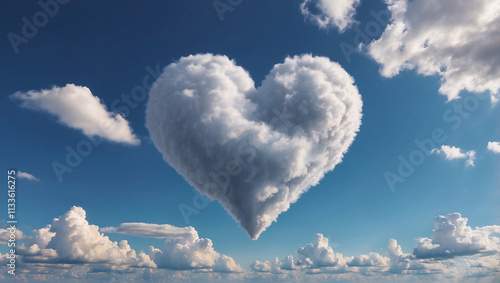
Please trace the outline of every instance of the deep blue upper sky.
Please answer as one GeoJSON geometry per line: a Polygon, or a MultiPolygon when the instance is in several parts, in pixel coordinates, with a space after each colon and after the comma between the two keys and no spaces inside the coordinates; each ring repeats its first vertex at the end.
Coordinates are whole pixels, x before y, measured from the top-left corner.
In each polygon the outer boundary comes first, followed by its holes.
{"type": "MultiPolygon", "coordinates": [[[[352,45],[356,29],[340,34],[335,30],[324,31],[305,21],[299,11],[300,1],[245,1],[219,19],[210,1],[188,1],[149,1],[142,3],[131,1],[73,1],[61,7],[61,11],[26,44],[21,44],[17,55],[4,35],[0,42],[0,95],[1,169],[15,168],[35,175],[41,182],[20,181],[18,187],[18,213],[21,230],[40,229],[75,204],[86,209],[89,222],[101,227],[116,226],[124,222],[166,223],[177,226],[194,226],[200,236],[212,239],[217,250],[232,257],[245,268],[255,259],[271,259],[275,256],[283,257],[311,240],[317,232],[327,236],[336,250],[349,256],[375,251],[383,253],[388,239],[396,238],[406,251],[415,246],[416,238],[429,235],[432,230],[432,217],[457,211],[469,219],[470,227],[490,225],[500,222],[499,204],[500,164],[496,155],[486,153],[487,141],[500,140],[499,107],[493,107],[488,100],[480,100],[479,108],[471,113],[456,130],[442,115],[456,103],[463,103],[463,99],[446,103],[446,97],[439,94],[439,77],[423,77],[410,70],[391,78],[380,77],[378,64],[359,52],[346,59],[340,47],[341,41],[352,45]],[[181,203],[191,204],[196,191],[165,162],[148,137],[144,116],[145,102],[134,108],[127,117],[131,127],[141,140],[141,145],[136,147],[104,142],[94,148],[81,164],[59,182],[51,166],[52,161],[64,162],[67,146],[73,147],[86,138],[82,133],[60,124],[50,115],[20,108],[9,96],[17,91],[37,90],[70,83],[86,86],[108,106],[123,93],[129,93],[134,86],[141,85],[147,66],[162,68],[183,56],[207,52],[226,55],[248,71],[258,86],[273,66],[289,56],[306,53],[328,57],[337,62],[354,78],[364,101],[363,122],[360,132],[342,162],[315,187],[305,194],[254,242],[248,236],[216,201],[185,222],[178,208],[181,203]],[[384,177],[386,170],[396,172],[400,155],[406,158],[417,148],[413,140],[430,138],[434,128],[442,128],[447,135],[446,144],[477,151],[476,167],[465,167],[462,161],[449,161],[437,155],[429,156],[404,183],[397,184],[395,192],[391,192],[384,177]]],[[[30,17],[41,8],[33,1],[12,1],[0,11],[0,34],[21,33],[23,15],[30,17]]],[[[355,15],[361,28],[374,19],[369,12],[385,9],[385,4],[366,0],[355,15]]],[[[135,249],[146,250],[151,243],[157,245],[162,241],[111,234],[113,240],[127,238],[135,249]]],[[[3,193],[0,202],[7,202],[3,193]]]]}

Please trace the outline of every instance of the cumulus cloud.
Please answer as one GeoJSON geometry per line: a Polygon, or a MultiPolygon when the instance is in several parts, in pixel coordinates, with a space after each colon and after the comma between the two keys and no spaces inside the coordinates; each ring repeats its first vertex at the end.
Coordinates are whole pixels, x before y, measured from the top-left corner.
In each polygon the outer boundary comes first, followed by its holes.
{"type": "Polygon", "coordinates": [[[434,228],[431,239],[427,238],[421,238],[413,253],[418,258],[446,258],[465,255],[486,254],[496,253],[500,251],[500,226],[487,226],[473,229],[467,225],[468,219],[463,217],[458,212],[444,216],[439,216],[434,219],[434,228]]]}
{"type": "Polygon", "coordinates": [[[23,240],[26,238],[22,231],[16,228],[17,229],[9,229],[5,228],[7,229],[0,229],[0,245],[7,245],[11,237],[17,241],[23,240]]]}
{"type": "Polygon", "coordinates": [[[68,84],[63,87],[52,86],[52,89],[43,89],[39,91],[33,90],[26,92],[16,92],[11,96],[15,99],[21,100],[21,106],[29,109],[46,112],[56,116],[60,123],[75,129],[80,130],[88,137],[100,137],[109,141],[137,145],[140,143],[139,139],[134,135],[127,120],[120,115],[112,112],[107,111],[106,106],[102,103],[98,97],[94,96],[88,88],[83,86],[77,86],[73,84],[68,84]]]}
{"type": "Polygon", "coordinates": [[[108,227],[100,228],[100,231],[104,233],[118,233],[138,236],[142,237],[161,238],[172,238],[197,237],[197,231],[192,227],[177,227],[167,224],[136,223],[123,223],[118,227],[108,227]]]}
{"type": "Polygon", "coordinates": [[[32,181],[39,181],[41,180],[36,177],[28,173],[20,171],[17,172],[17,177],[22,179],[26,179],[32,181]]]}
{"type": "Polygon", "coordinates": [[[496,153],[500,153],[500,142],[488,142],[487,148],[488,150],[493,152],[496,153]]]}
{"type": "MultiPolygon", "coordinates": [[[[141,223],[106,228],[115,233],[121,226],[125,234],[157,238],[168,235],[163,251],[150,246],[150,255],[135,252],[125,241],[113,242],[100,233],[97,226],[89,225],[82,208],[75,207],[42,229],[34,230],[29,237],[23,236],[17,240],[31,243],[26,246],[22,244],[17,250],[20,255],[17,262],[23,266],[23,272],[18,275],[26,281],[69,281],[77,278],[85,282],[107,281],[111,280],[157,282],[164,280],[171,282],[207,282],[211,281],[228,282],[274,282],[278,281],[297,282],[321,281],[380,282],[418,282],[422,280],[464,282],[468,278],[480,277],[491,283],[500,275],[500,226],[486,226],[473,229],[467,226],[467,219],[456,213],[436,217],[431,239],[421,238],[412,253],[405,253],[395,239],[390,239],[386,256],[374,252],[353,257],[337,253],[328,243],[328,239],[321,234],[317,234],[312,242],[298,249],[296,256],[289,255],[283,259],[256,261],[250,265],[251,272],[244,271],[232,258],[215,251],[211,240],[199,238],[197,232],[187,233],[191,227],[178,228],[169,226],[141,223]]],[[[0,263],[5,265],[8,261],[8,254],[0,255],[0,263]]],[[[6,240],[5,233],[0,230],[0,236],[6,240]]]]}
{"type": "Polygon", "coordinates": [[[331,281],[337,280],[358,282],[368,280],[375,282],[386,282],[394,280],[398,282],[419,281],[423,278],[439,281],[462,281],[469,277],[483,276],[488,279],[499,276],[500,250],[500,226],[486,226],[473,229],[466,225],[467,219],[456,213],[435,217],[432,239],[421,238],[412,253],[405,253],[395,239],[390,239],[386,250],[388,257],[375,252],[353,257],[336,253],[333,248],[328,245],[328,239],[321,234],[316,235],[313,242],[305,245],[297,250],[297,261],[291,255],[280,261],[277,257],[272,261],[255,261],[249,267],[259,274],[266,274],[275,279],[284,278],[301,278],[299,274],[308,275],[309,279],[331,281]]]}
{"type": "Polygon", "coordinates": [[[316,185],[326,173],[334,168],[342,159],[356,135],[361,123],[362,100],[353,80],[342,67],[326,58],[306,55],[287,58],[284,63],[275,65],[260,87],[255,89],[255,84],[247,72],[225,56],[202,54],[184,57],[166,67],[151,89],[146,114],[146,125],[157,149],[162,153],[165,160],[195,188],[212,199],[217,199],[248,233],[254,240],[284,211],[312,186],[316,185]]]}
{"type": "Polygon", "coordinates": [[[499,1],[481,0],[476,1],[462,0],[446,0],[438,1],[426,0],[420,1],[398,0],[386,0],[392,19],[380,38],[369,45],[369,53],[381,66],[381,75],[391,77],[406,69],[415,69],[419,74],[428,75],[439,75],[442,79],[439,92],[447,96],[448,100],[457,99],[461,90],[465,90],[476,93],[489,92],[494,103],[499,98],[500,80],[500,47],[500,5],[499,1]]]}
{"type": "Polygon", "coordinates": [[[474,150],[468,151],[466,152],[461,149],[457,147],[445,145],[442,145],[440,149],[434,149],[430,152],[432,153],[443,154],[447,160],[464,159],[466,159],[466,163],[465,161],[466,166],[474,166],[474,161],[476,158],[476,153],[474,150]]]}
{"type": "Polygon", "coordinates": [[[365,267],[372,266],[386,266],[388,263],[388,258],[384,257],[379,254],[374,252],[370,252],[368,255],[362,255],[354,257],[353,259],[348,262],[348,265],[351,266],[365,267]]]}
{"type": "Polygon", "coordinates": [[[242,272],[243,270],[232,258],[225,255],[220,254],[214,250],[212,240],[205,238],[199,238],[195,230],[189,237],[178,237],[166,240],[164,249],[162,250],[152,247],[150,247],[150,255],[152,259],[156,264],[158,268],[181,270],[187,270],[204,269],[208,271],[221,272],[242,272]]]}
{"type": "Polygon", "coordinates": [[[277,274],[283,273],[284,271],[297,269],[297,265],[294,261],[293,256],[289,255],[285,259],[281,261],[277,258],[276,257],[274,261],[262,261],[264,262],[257,261],[253,262],[250,266],[250,267],[253,271],[260,272],[268,272],[272,273],[277,274]]]}
{"type": "Polygon", "coordinates": [[[431,274],[443,274],[448,272],[445,265],[438,261],[427,261],[416,259],[413,254],[404,253],[401,248],[395,239],[390,239],[387,249],[390,258],[389,263],[388,273],[397,274],[422,274],[426,275],[431,274]]]}
{"type": "MultiPolygon", "coordinates": [[[[197,231],[192,227],[177,227],[166,224],[134,223],[124,223],[117,227],[108,227],[102,228],[88,223],[85,210],[74,206],[67,212],[43,228],[33,230],[28,238],[18,229],[16,249],[19,256],[18,262],[23,264],[23,274],[27,275],[32,280],[66,281],[77,278],[86,282],[105,281],[113,278],[117,280],[134,281],[158,282],[167,278],[169,282],[188,280],[201,281],[205,282],[214,279],[241,279],[245,271],[230,257],[215,251],[211,239],[199,238],[197,231]],[[149,254],[132,249],[126,240],[118,242],[112,241],[101,232],[126,234],[149,238],[167,238],[163,250],[150,246],[149,254]],[[205,276],[196,276],[196,274],[208,274],[205,276]]],[[[10,235],[9,229],[0,229],[0,243],[6,243],[10,235]]],[[[7,255],[0,254],[0,263],[8,260],[7,255]]]]}
{"type": "Polygon", "coordinates": [[[19,253],[22,257],[23,262],[30,263],[56,263],[60,264],[69,263],[104,263],[119,266],[152,267],[156,266],[149,256],[142,252],[138,254],[129,246],[127,241],[123,240],[119,243],[111,241],[108,237],[100,233],[98,226],[90,225],[86,219],[86,212],[80,207],[73,206],[70,210],[60,217],[53,220],[52,224],[33,232],[34,236],[31,245],[26,246],[22,245],[19,249],[19,253]]]}
{"type": "Polygon", "coordinates": [[[300,6],[301,12],[304,16],[307,19],[321,28],[336,27],[341,33],[347,28],[354,23],[354,16],[356,12],[356,9],[360,2],[360,0],[304,0],[300,6]]]}
{"type": "Polygon", "coordinates": [[[321,234],[317,233],[313,243],[310,243],[305,246],[298,249],[297,253],[301,262],[307,263],[308,266],[313,267],[324,267],[340,265],[345,265],[346,261],[342,254],[333,252],[333,250],[328,244],[329,240],[321,234]]]}

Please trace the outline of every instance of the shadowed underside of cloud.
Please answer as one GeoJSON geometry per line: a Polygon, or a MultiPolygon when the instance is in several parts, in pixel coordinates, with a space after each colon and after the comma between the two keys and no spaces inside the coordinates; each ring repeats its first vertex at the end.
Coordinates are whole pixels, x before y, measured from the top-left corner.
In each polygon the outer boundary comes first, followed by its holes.
{"type": "Polygon", "coordinates": [[[427,0],[418,1],[400,0],[386,0],[392,15],[391,21],[380,38],[369,45],[369,53],[376,61],[382,65],[381,74],[390,78],[405,69],[416,69],[418,73],[425,75],[438,75],[442,77],[442,83],[439,92],[447,96],[448,100],[458,98],[460,91],[465,90],[478,93],[489,92],[494,103],[499,99],[500,79],[500,10],[500,1],[482,0],[475,1],[465,0],[443,0],[439,1],[427,0]]]}
{"type": "Polygon", "coordinates": [[[336,27],[341,32],[347,29],[350,25],[354,23],[354,16],[356,12],[356,9],[360,2],[360,0],[304,0],[300,6],[301,12],[304,16],[307,19],[321,28],[336,27]]]}
{"type": "Polygon", "coordinates": [[[39,91],[31,90],[27,92],[16,92],[11,97],[22,101],[21,106],[30,109],[49,113],[57,117],[60,123],[75,129],[80,130],[88,137],[100,137],[109,141],[137,145],[140,143],[139,139],[134,135],[129,125],[128,121],[118,114],[107,111],[106,106],[102,103],[98,97],[94,96],[88,88],[83,86],[77,86],[73,84],[68,84],[63,87],[52,86],[52,89],[44,89],[39,91]]]}
{"type": "Polygon", "coordinates": [[[338,164],[352,142],[360,126],[362,101],[352,78],[337,64],[324,57],[306,55],[287,58],[284,63],[275,65],[260,87],[256,89],[253,81],[247,72],[226,57],[204,54],[185,57],[167,67],[152,88],[146,112],[146,125],[157,148],[168,163],[199,191],[213,199],[217,199],[248,233],[255,240],[272,222],[305,192],[338,164]]]}

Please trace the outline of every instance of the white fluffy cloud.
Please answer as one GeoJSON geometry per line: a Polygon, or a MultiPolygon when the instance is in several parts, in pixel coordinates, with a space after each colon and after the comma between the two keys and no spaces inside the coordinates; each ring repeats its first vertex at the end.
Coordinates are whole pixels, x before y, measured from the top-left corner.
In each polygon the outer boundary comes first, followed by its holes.
{"type": "Polygon", "coordinates": [[[437,261],[433,262],[431,261],[417,260],[413,254],[404,253],[401,248],[395,239],[390,239],[387,249],[390,258],[389,263],[388,273],[399,274],[441,274],[446,273],[446,268],[441,262],[437,261]]]}
{"type": "Polygon", "coordinates": [[[305,246],[298,249],[297,253],[301,262],[306,264],[311,267],[325,267],[341,265],[345,265],[346,261],[342,254],[334,252],[332,248],[328,244],[328,239],[321,234],[316,234],[315,238],[313,243],[310,243],[305,246]]]}
{"type": "Polygon", "coordinates": [[[17,177],[22,179],[26,179],[32,181],[40,181],[40,179],[39,179],[31,174],[30,174],[26,172],[18,171],[17,173],[17,177]]]}
{"type": "Polygon", "coordinates": [[[144,237],[161,238],[166,238],[164,250],[157,249],[151,246],[150,251],[151,258],[156,264],[158,268],[178,270],[201,270],[217,272],[242,272],[243,270],[232,258],[221,254],[215,251],[211,240],[206,238],[199,238],[197,231],[192,227],[177,227],[167,224],[131,223],[124,223],[117,227],[108,227],[99,229],[101,232],[114,233],[119,233],[144,237]]]}
{"type": "Polygon", "coordinates": [[[443,0],[439,1],[429,0],[416,1],[402,0],[385,0],[392,15],[391,21],[380,38],[369,45],[369,54],[382,65],[381,72],[382,76],[391,77],[406,69],[416,69],[418,73],[425,75],[438,75],[442,77],[442,83],[439,92],[447,96],[448,101],[459,97],[459,92],[463,90],[479,93],[488,91],[494,102],[499,98],[500,80],[500,49],[500,2],[488,0],[443,0]]]}
{"type": "Polygon", "coordinates": [[[297,250],[298,259],[294,261],[291,255],[280,261],[277,257],[274,261],[256,261],[250,266],[253,271],[271,276],[266,280],[288,278],[303,278],[300,274],[307,275],[311,280],[340,281],[359,282],[368,280],[372,282],[386,282],[396,280],[395,282],[419,282],[424,278],[441,282],[448,281],[452,282],[463,281],[470,277],[484,277],[489,282],[500,275],[499,265],[500,261],[500,226],[486,226],[473,229],[467,225],[467,219],[456,213],[435,217],[432,239],[421,238],[412,253],[405,253],[395,239],[389,239],[389,244],[386,250],[388,257],[375,252],[354,257],[347,257],[335,252],[328,244],[328,239],[321,234],[316,235],[314,241],[297,250]]]}
{"type": "Polygon", "coordinates": [[[100,228],[100,231],[106,233],[118,233],[139,236],[143,237],[160,238],[174,238],[197,237],[197,231],[192,227],[177,227],[167,224],[136,223],[123,223],[118,227],[108,227],[100,228]]]}
{"type": "Polygon", "coordinates": [[[362,255],[354,257],[353,259],[348,262],[349,267],[350,266],[367,267],[374,266],[386,266],[388,263],[388,258],[384,257],[377,253],[371,252],[367,255],[362,255]]]}
{"type": "Polygon", "coordinates": [[[18,92],[12,95],[13,98],[18,99],[22,101],[21,106],[30,109],[47,112],[57,117],[60,123],[75,129],[81,130],[87,137],[101,137],[109,141],[137,145],[140,143],[139,139],[134,135],[129,125],[128,121],[118,114],[107,111],[106,106],[102,103],[98,97],[94,96],[88,88],[83,86],[77,86],[73,84],[67,84],[65,87],[59,87],[55,86],[50,89],[45,89],[38,91],[33,90],[26,92],[18,92]]]}
{"type": "Polygon", "coordinates": [[[496,153],[500,153],[500,142],[488,142],[487,148],[488,150],[493,152],[496,153]]]}
{"type": "Polygon", "coordinates": [[[468,219],[463,217],[458,213],[454,213],[443,216],[439,216],[434,219],[434,228],[431,239],[427,238],[421,238],[413,253],[418,258],[443,258],[467,255],[484,254],[496,253],[500,251],[500,226],[487,226],[473,229],[467,225],[468,219]]]}
{"type": "Polygon", "coordinates": [[[277,258],[276,257],[274,261],[263,261],[265,262],[255,261],[255,262],[251,264],[250,268],[254,271],[259,272],[268,272],[278,274],[282,273],[287,270],[293,270],[297,269],[297,265],[294,261],[293,256],[289,255],[285,259],[281,261],[277,258]]]}
{"type": "Polygon", "coordinates": [[[322,28],[336,27],[341,32],[354,23],[354,16],[356,12],[356,9],[360,2],[360,0],[304,0],[300,6],[301,11],[305,18],[322,28]]]}
{"type": "Polygon", "coordinates": [[[142,252],[138,254],[129,246],[127,241],[123,240],[119,243],[111,241],[108,237],[100,233],[97,226],[89,224],[86,219],[86,212],[80,207],[72,207],[70,210],[60,217],[53,220],[52,224],[39,230],[35,230],[32,244],[28,246],[20,246],[19,253],[22,257],[23,262],[32,263],[105,263],[117,266],[154,267],[156,266],[149,256],[142,252]]]}
{"type": "Polygon", "coordinates": [[[214,250],[213,245],[211,240],[206,238],[199,238],[196,232],[188,237],[168,239],[165,242],[165,246],[163,250],[161,250],[150,246],[150,256],[160,269],[161,268],[179,270],[194,270],[198,269],[217,272],[242,272],[243,270],[232,258],[225,255],[220,254],[214,250]]]}
{"type": "MultiPolygon", "coordinates": [[[[157,282],[164,280],[171,282],[207,282],[211,281],[226,282],[275,282],[279,280],[290,282],[344,281],[349,282],[419,282],[423,280],[432,280],[438,282],[464,282],[470,279],[474,282],[493,282],[500,274],[500,226],[486,226],[473,229],[467,226],[467,220],[457,213],[436,217],[431,239],[421,238],[412,253],[405,253],[395,239],[390,239],[386,256],[374,252],[354,257],[347,257],[335,252],[328,244],[328,239],[320,234],[316,235],[313,242],[305,245],[297,250],[297,257],[290,255],[281,260],[257,261],[250,265],[251,272],[243,270],[232,258],[215,251],[211,240],[199,238],[195,229],[143,223],[128,223],[117,228],[107,227],[108,231],[121,233],[146,237],[173,237],[167,239],[163,251],[150,246],[150,255],[135,252],[125,241],[119,243],[111,241],[99,231],[97,226],[88,224],[84,210],[78,207],[72,209],[42,229],[34,230],[32,235],[19,237],[19,242],[30,242],[28,246],[17,244],[19,254],[18,263],[22,265],[22,272],[16,276],[26,281],[70,281],[78,278],[83,282],[115,281],[126,282],[132,281],[157,282]],[[476,277],[482,277],[485,281],[475,281],[476,277]]],[[[0,264],[7,264],[8,254],[0,255],[0,264]]],[[[5,233],[0,230],[0,238],[6,239],[5,233]]],[[[0,275],[0,280],[6,279],[0,275]]]]}
{"type": "Polygon", "coordinates": [[[185,57],[167,67],[151,89],[146,114],[146,125],[156,146],[168,163],[199,191],[213,199],[217,199],[248,233],[254,240],[284,211],[312,186],[316,185],[324,175],[338,164],[354,139],[361,123],[362,100],[352,78],[337,64],[324,57],[306,55],[287,58],[284,63],[275,65],[260,87],[255,89],[254,82],[246,71],[224,56],[204,54],[185,57]]]}
{"type": "MultiPolygon", "coordinates": [[[[107,280],[111,277],[119,281],[140,280],[157,282],[163,278],[169,278],[169,282],[184,279],[192,279],[196,281],[195,273],[203,273],[208,275],[199,280],[204,281],[210,279],[223,278],[230,279],[232,275],[243,274],[244,270],[229,256],[216,252],[210,239],[199,238],[196,230],[192,227],[186,227],[180,228],[166,224],[132,223],[124,223],[117,227],[108,227],[99,229],[97,225],[90,225],[86,219],[86,212],[80,207],[74,206],[62,216],[54,219],[52,223],[43,228],[33,230],[31,236],[26,237],[18,230],[16,247],[19,257],[17,261],[23,263],[23,273],[28,275],[33,280],[66,280],[78,278],[86,282],[84,278],[91,278],[90,282],[107,280]],[[118,242],[112,241],[101,232],[110,233],[119,233],[147,238],[166,238],[164,250],[158,249],[150,246],[150,254],[138,252],[131,248],[126,240],[118,242]],[[43,273],[47,276],[37,276],[43,273]]],[[[8,240],[10,231],[0,228],[0,244],[8,240]]],[[[0,263],[5,261],[6,256],[0,254],[0,263]]]]}
{"type": "Polygon", "coordinates": [[[459,148],[454,146],[442,145],[440,149],[434,149],[430,152],[432,153],[443,154],[447,160],[462,159],[466,159],[466,163],[465,161],[466,166],[474,166],[474,161],[476,158],[476,152],[473,150],[465,152],[465,151],[459,148]]]}

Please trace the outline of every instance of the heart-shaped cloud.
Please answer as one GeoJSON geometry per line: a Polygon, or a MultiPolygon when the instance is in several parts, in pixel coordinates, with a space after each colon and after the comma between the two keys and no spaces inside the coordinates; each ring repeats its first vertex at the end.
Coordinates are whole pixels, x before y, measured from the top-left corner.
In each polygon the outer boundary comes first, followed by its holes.
{"type": "Polygon", "coordinates": [[[362,100],[352,77],[339,65],[324,57],[305,55],[286,59],[284,63],[275,65],[260,87],[256,88],[254,82],[246,71],[224,56],[208,54],[198,54],[182,58],[166,67],[151,89],[146,112],[146,125],[156,146],[168,163],[201,193],[219,201],[254,240],[283,212],[305,192],[338,164],[354,139],[361,123],[362,100]]]}

